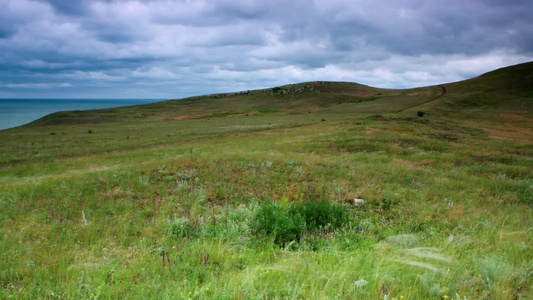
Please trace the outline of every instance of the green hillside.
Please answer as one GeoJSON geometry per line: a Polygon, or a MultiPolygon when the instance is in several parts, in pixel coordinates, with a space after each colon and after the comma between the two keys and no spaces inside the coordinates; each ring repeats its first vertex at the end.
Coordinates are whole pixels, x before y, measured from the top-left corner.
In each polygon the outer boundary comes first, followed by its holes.
{"type": "MultiPolygon", "coordinates": [[[[295,84],[260,90],[244,91],[233,93],[207,95],[134,106],[94,110],[55,113],[36,121],[31,125],[47,125],[116,122],[150,120],[164,120],[196,118],[221,117],[234,114],[251,113],[256,114],[276,112],[289,113],[308,113],[328,108],[332,111],[356,113],[376,113],[395,112],[414,107],[436,98],[442,92],[439,86],[404,90],[393,90],[381,89],[348,82],[327,82],[323,81],[295,84]]],[[[531,110],[531,98],[533,91],[532,62],[488,72],[476,78],[459,82],[446,84],[448,94],[446,98],[448,104],[452,109],[491,105],[500,108],[504,106],[508,109],[519,108],[525,105],[527,110],[531,110]]]]}
{"type": "MultiPolygon", "coordinates": [[[[433,90],[425,88],[408,90],[384,90],[361,85],[355,83],[337,82],[310,82],[265,89],[223,94],[216,94],[173,100],[168,100],[150,104],[99,110],[64,112],[52,114],[35,122],[30,125],[47,125],[112,122],[153,120],[205,119],[211,117],[224,117],[230,115],[251,113],[260,114],[276,112],[293,114],[306,113],[340,105],[350,103],[365,107],[359,103],[375,101],[392,103],[396,101],[405,102],[394,106],[412,105],[422,102],[433,95],[433,90]]],[[[383,107],[373,106],[373,110],[394,111],[383,107]]]]}
{"type": "Polygon", "coordinates": [[[22,127],[0,130],[0,299],[39,299],[529,299],[533,293],[533,62],[496,70],[469,80],[404,90],[380,89],[347,82],[309,82],[259,90],[201,96],[122,108],[54,113],[22,127]]]}

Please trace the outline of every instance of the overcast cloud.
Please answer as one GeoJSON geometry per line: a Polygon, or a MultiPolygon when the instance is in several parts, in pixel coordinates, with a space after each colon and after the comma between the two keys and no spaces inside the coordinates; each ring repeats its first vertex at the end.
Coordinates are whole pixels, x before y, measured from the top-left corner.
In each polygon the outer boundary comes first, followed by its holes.
{"type": "Polygon", "coordinates": [[[528,0],[450,0],[446,1],[408,0],[314,0],[269,1],[235,0],[159,0],[139,1],[117,0],[0,0],[0,97],[163,98],[168,99],[203,94],[254,89],[312,80],[350,81],[378,87],[399,88],[422,86],[466,79],[497,68],[533,60],[533,2],[528,0]]]}

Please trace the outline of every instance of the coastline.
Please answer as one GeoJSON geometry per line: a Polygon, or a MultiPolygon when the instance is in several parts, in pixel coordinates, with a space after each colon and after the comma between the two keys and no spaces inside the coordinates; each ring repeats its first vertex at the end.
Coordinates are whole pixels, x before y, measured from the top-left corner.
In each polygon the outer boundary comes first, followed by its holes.
{"type": "Polygon", "coordinates": [[[25,125],[49,114],[60,111],[84,110],[109,108],[134,105],[151,103],[161,101],[163,99],[52,99],[27,99],[5,98],[0,98],[0,130],[4,130],[25,125]]]}

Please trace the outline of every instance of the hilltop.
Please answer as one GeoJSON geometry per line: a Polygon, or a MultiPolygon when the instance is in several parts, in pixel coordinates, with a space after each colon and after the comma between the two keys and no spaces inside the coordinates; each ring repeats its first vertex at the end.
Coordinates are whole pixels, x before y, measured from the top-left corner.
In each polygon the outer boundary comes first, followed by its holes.
{"type": "Polygon", "coordinates": [[[450,121],[466,121],[470,127],[488,131],[500,137],[511,137],[526,140],[531,139],[533,79],[533,61],[493,71],[472,79],[440,85],[401,90],[376,88],[349,82],[309,82],[265,89],[222,94],[216,94],[164,101],[142,105],[93,110],[58,112],[21,127],[0,132],[6,145],[0,149],[0,164],[10,164],[30,160],[45,160],[53,158],[75,156],[81,153],[93,153],[143,148],[234,134],[240,132],[269,130],[279,128],[316,124],[326,121],[359,120],[377,115],[381,118],[410,118],[416,121],[430,121],[434,117],[446,118],[450,121]],[[29,147],[25,144],[33,140],[39,140],[48,147],[29,147]],[[425,118],[416,117],[419,111],[425,114],[425,118]]]}
{"type": "Polygon", "coordinates": [[[528,299],[533,293],[533,201],[533,62],[496,70],[465,81],[403,90],[381,89],[345,82],[309,82],[259,90],[209,95],[120,108],[55,113],[24,126],[0,132],[0,298],[41,299],[457,299],[528,299]]]}
{"type": "Polygon", "coordinates": [[[472,79],[451,83],[445,83],[439,86],[424,87],[401,90],[382,89],[348,82],[333,82],[321,81],[300,83],[265,89],[206,95],[180,99],[169,100],[143,105],[106,109],[54,113],[32,123],[32,125],[74,124],[150,120],[180,120],[194,118],[224,117],[230,115],[262,114],[275,112],[296,114],[320,111],[324,110],[333,112],[356,113],[393,113],[419,106],[435,99],[443,93],[442,86],[446,87],[447,96],[444,102],[440,101],[441,109],[456,109],[487,106],[493,109],[515,109],[531,111],[532,107],[530,99],[533,92],[533,62],[530,62],[493,71],[472,79]]]}

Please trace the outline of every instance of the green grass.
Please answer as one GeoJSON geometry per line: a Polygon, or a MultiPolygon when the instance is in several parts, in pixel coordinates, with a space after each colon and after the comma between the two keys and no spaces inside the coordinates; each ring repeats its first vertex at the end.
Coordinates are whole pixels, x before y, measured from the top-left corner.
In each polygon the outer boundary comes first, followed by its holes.
{"type": "Polygon", "coordinates": [[[440,87],[405,90],[382,90],[346,83],[307,83],[262,91],[209,96],[109,111],[65,112],[65,118],[53,115],[26,126],[0,132],[0,299],[385,299],[441,299],[530,299],[533,283],[533,187],[531,89],[531,63],[497,71],[462,83],[446,84],[449,93],[439,98],[440,87]],[[67,126],[81,114],[92,121],[67,126]],[[212,117],[172,120],[181,114],[212,117]],[[277,235],[281,232],[290,232],[296,227],[296,239],[277,235]],[[259,110],[257,115],[227,117],[259,110]],[[365,199],[364,205],[355,205],[354,197],[365,199]],[[116,113],[112,123],[105,118],[116,113]]]}

